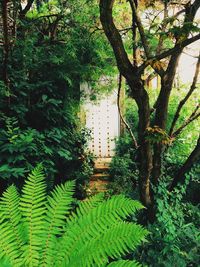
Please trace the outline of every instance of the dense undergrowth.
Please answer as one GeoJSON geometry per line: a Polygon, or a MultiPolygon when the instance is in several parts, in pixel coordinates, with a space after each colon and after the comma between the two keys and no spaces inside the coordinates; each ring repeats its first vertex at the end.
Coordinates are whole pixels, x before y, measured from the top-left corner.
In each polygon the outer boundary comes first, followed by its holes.
{"type": "MultiPolygon", "coordinates": [[[[163,158],[162,177],[158,187],[154,188],[156,212],[156,217],[154,223],[148,225],[148,230],[150,231],[149,242],[139,249],[135,255],[139,260],[148,266],[157,267],[179,266],[182,267],[190,266],[197,267],[199,263],[200,246],[199,245],[200,237],[198,228],[200,223],[199,202],[199,194],[200,190],[199,177],[200,164],[197,162],[187,176],[185,184],[179,186],[170,193],[168,189],[170,182],[185,159],[186,159],[195,143],[197,132],[193,130],[198,128],[199,122],[197,121],[183,132],[181,136],[170,145],[163,158]]],[[[133,146],[133,143],[129,133],[126,132],[117,140],[116,153],[111,163],[110,174],[111,182],[109,186],[109,195],[122,193],[135,198],[139,198],[138,191],[138,172],[139,174],[136,152],[133,146]]],[[[130,124],[134,133],[136,133],[137,117],[132,115],[136,113],[130,105],[130,99],[128,99],[126,117],[130,124]]],[[[172,117],[173,111],[177,104],[177,99],[174,95],[169,116],[172,117]]],[[[179,120],[184,120],[184,117],[191,112],[188,108],[179,120]]]]}

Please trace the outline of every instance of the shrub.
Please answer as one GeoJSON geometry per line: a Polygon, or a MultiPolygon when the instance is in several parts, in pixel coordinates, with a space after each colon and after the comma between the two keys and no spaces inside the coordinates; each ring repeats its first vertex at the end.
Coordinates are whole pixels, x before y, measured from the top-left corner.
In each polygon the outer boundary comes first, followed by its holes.
{"type": "Polygon", "coordinates": [[[20,266],[67,266],[71,267],[98,266],[141,266],[133,261],[127,261],[120,258],[125,254],[131,251],[145,239],[147,231],[137,224],[125,222],[125,219],[137,210],[143,208],[139,202],[127,198],[122,195],[115,196],[108,200],[104,200],[102,194],[96,195],[85,201],[79,203],[75,212],[73,206],[74,181],[69,181],[55,188],[49,196],[46,195],[46,184],[41,166],[37,166],[28,177],[22,190],[22,194],[19,194],[15,186],[11,185],[4,193],[0,203],[0,266],[20,266]],[[118,258],[119,261],[108,263],[118,258]]]}
{"type": "Polygon", "coordinates": [[[199,230],[200,218],[199,207],[184,201],[184,197],[186,190],[186,185],[181,186],[170,193],[167,190],[167,185],[166,181],[162,181],[159,186],[156,195],[157,210],[156,221],[151,225],[148,228],[151,233],[150,238],[151,242],[144,246],[138,253],[138,259],[149,266],[156,267],[167,267],[171,266],[188,267],[197,267],[200,260],[200,239],[199,230]]]}
{"type": "Polygon", "coordinates": [[[136,160],[136,151],[131,145],[131,138],[127,135],[125,134],[120,137],[117,141],[116,148],[116,153],[111,162],[109,171],[111,183],[108,185],[110,195],[111,194],[117,194],[122,193],[127,195],[130,196],[136,197],[135,194],[134,190],[137,186],[138,180],[138,174],[139,174],[137,161],[136,160]]]}
{"type": "Polygon", "coordinates": [[[14,118],[5,118],[4,125],[0,130],[0,175],[2,179],[0,193],[3,188],[3,181],[6,185],[14,183],[21,187],[27,172],[33,169],[34,164],[42,161],[46,174],[48,171],[48,185],[50,189],[54,183],[57,184],[67,179],[66,172],[71,177],[79,182],[80,186],[91,176],[92,170],[91,156],[86,154],[83,147],[87,144],[88,135],[87,131],[78,129],[74,127],[73,129],[65,127],[54,127],[41,131],[29,127],[25,129],[21,129],[19,126],[19,122],[14,118]]]}

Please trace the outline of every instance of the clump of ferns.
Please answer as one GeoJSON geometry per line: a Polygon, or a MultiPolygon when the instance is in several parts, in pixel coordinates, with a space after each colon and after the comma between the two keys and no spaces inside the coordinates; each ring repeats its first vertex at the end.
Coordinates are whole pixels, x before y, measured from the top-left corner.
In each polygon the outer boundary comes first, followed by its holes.
{"type": "Polygon", "coordinates": [[[105,200],[102,194],[98,194],[80,203],[75,211],[73,209],[73,195],[75,186],[74,181],[69,181],[64,184],[55,187],[51,194],[47,196],[46,189],[46,183],[42,168],[39,164],[32,172],[26,180],[20,196],[16,187],[12,185],[5,191],[0,201],[0,266],[13,267],[23,266],[38,267],[63,266],[68,267],[111,266],[109,267],[122,266],[140,266],[138,262],[122,260],[121,257],[134,250],[135,247],[145,240],[148,231],[141,226],[134,223],[126,222],[125,219],[143,206],[139,203],[122,195],[114,196],[110,200],[105,200]]]}

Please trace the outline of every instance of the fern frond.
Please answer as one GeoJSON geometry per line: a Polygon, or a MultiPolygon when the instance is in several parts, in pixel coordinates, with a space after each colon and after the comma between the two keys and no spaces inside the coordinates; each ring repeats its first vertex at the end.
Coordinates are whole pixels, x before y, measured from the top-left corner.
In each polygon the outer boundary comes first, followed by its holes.
{"type": "Polygon", "coordinates": [[[121,260],[118,261],[110,263],[107,267],[142,267],[142,265],[135,261],[121,260]]]}
{"type": "Polygon", "coordinates": [[[41,266],[51,266],[54,256],[55,252],[56,254],[55,248],[56,242],[56,235],[61,235],[64,226],[66,222],[66,215],[68,215],[71,208],[71,204],[72,204],[75,185],[75,181],[69,181],[64,184],[65,185],[60,185],[56,187],[52,193],[51,197],[48,198],[47,209],[47,211],[45,219],[45,228],[44,241],[43,257],[41,266]]]}
{"type": "Polygon", "coordinates": [[[84,214],[88,214],[89,211],[94,208],[98,206],[104,199],[104,193],[100,193],[95,195],[94,195],[83,201],[79,201],[78,206],[76,210],[76,212],[71,213],[71,214],[67,219],[67,223],[71,223],[70,222],[72,219],[74,224],[74,220],[78,220],[81,217],[86,215],[84,214]]]}
{"type": "Polygon", "coordinates": [[[41,165],[37,166],[28,177],[22,190],[22,196],[20,200],[20,210],[22,211],[22,215],[24,223],[24,227],[27,232],[28,239],[27,244],[24,248],[24,252],[23,257],[26,265],[34,267],[35,266],[39,266],[39,260],[41,248],[43,231],[44,231],[44,215],[46,211],[45,207],[46,199],[46,181],[45,183],[42,167],[41,165]]]}
{"type": "Polygon", "coordinates": [[[0,205],[1,209],[0,210],[0,215],[3,221],[5,221],[10,228],[13,232],[16,238],[16,239],[18,246],[18,250],[20,251],[23,244],[24,243],[23,238],[23,231],[21,225],[21,213],[19,209],[20,196],[19,195],[15,186],[11,184],[11,186],[7,188],[7,190],[3,193],[3,197],[1,199],[0,205]]]}
{"type": "Polygon", "coordinates": [[[17,266],[22,266],[21,252],[18,248],[18,243],[16,239],[15,233],[12,230],[10,226],[11,225],[6,222],[0,224],[0,258],[4,258],[4,257],[13,265],[11,266],[19,267],[17,266]]]}
{"type": "Polygon", "coordinates": [[[115,225],[104,230],[104,233],[95,237],[91,236],[90,240],[87,241],[87,243],[79,243],[79,245],[75,247],[73,251],[69,257],[69,262],[67,266],[72,267],[80,266],[84,267],[91,266],[101,266],[108,262],[108,258],[117,259],[129,252],[134,250],[136,246],[137,246],[144,240],[146,235],[147,235],[147,231],[140,226],[136,224],[130,223],[120,222],[115,225]]]}
{"type": "Polygon", "coordinates": [[[61,239],[59,244],[60,248],[56,260],[60,265],[64,262],[69,263],[71,256],[76,250],[80,250],[85,244],[91,241],[91,239],[98,239],[98,237],[102,235],[109,229],[113,228],[117,223],[121,222],[129,216],[133,214],[136,210],[141,209],[143,206],[137,201],[132,200],[125,197],[126,196],[118,195],[120,196],[115,196],[110,199],[99,204],[94,208],[88,211],[83,212],[82,217],[79,213],[78,219],[74,218],[66,224],[66,231],[61,239]]]}
{"type": "Polygon", "coordinates": [[[79,266],[83,267],[128,266],[136,267],[141,266],[135,262],[123,261],[121,259],[124,254],[131,251],[144,240],[147,233],[141,226],[131,223],[126,223],[125,219],[136,211],[144,207],[138,202],[122,196],[115,196],[108,200],[105,200],[102,194],[94,196],[88,200],[80,203],[76,212],[71,213],[72,196],[74,191],[74,182],[68,182],[63,185],[56,187],[49,198],[46,197],[46,185],[43,174],[42,167],[38,165],[28,177],[22,191],[22,196],[20,199],[16,188],[13,186],[9,187],[0,200],[0,266],[19,267],[27,266],[32,267],[48,267],[52,266],[67,267],[75,267],[79,266]],[[118,260],[109,264],[109,259],[118,260]],[[22,235],[20,227],[23,227],[23,235],[22,235]]]}
{"type": "Polygon", "coordinates": [[[13,267],[10,261],[6,258],[1,258],[0,261],[0,266],[3,267],[13,267]]]}

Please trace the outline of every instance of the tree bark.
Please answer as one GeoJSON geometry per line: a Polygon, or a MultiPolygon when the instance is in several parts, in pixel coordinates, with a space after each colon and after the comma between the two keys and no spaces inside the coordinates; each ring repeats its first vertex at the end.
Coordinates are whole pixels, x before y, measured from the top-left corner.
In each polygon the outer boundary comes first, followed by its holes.
{"type": "MultiPolygon", "coordinates": [[[[161,88],[156,105],[155,121],[154,124],[164,130],[166,129],[167,117],[168,111],[169,99],[171,92],[174,79],[176,72],[176,70],[178,63],[182,50],[182,49],[177,52],[176,56],[172,57],[171,58],[164,76],[161,79],[161,88]]],[[[162,167],[162,157],[164,149],[164,145],[161,143],[156,143],[154,146],[153,161],[152,180],[155,185],[157,184],[162,171],[161,169],[162,167]]]]}
{"type": "Polygon", "coordinates": [[[6,1],[2,1],[2,11],[3,29],[3,45],[4,49],[3,60],[2,77],[5,84],[8,89],[9,87],[8,69],[9,50],[9,40],[8,23],[8,0],[4,0],[6,1]]]}
{"type": "MultiPolygon", "coordinates": [[[[168,111],[169,99],[172,89],[174,79],[179,59],[184,48],[185,43],[187,46],[190,39],[188,39],[189,32],[185,35],[185,40],[182,42],[180,42],[180,36],[176,37],[176,43],[174,49],[174,55],[170,59],[166,70],[163,76],[161,76],[161,88],[156,105],[155,124],[164,130],[166,129],[167,117],[168,111]]],[[[153,181],[156,185],[158,182],[158,180],[161,174],[162,156],[164,147],[161,143],[154,145],[153,166],[153,172],[152,170],[153,181]]],[[[200,0],[195,0],[192,6],[189,1],[185,8],[185,14],[184,25],[187,23],[192,23],[198,9],[200,5],[200,0]]],[[[169,49],[166,53],[170,51],[169,49]]],[[[198,36],[197,34],[197,38],[199,38],[198,36]]]]}
{"type": "Polygon", "coordinates": [[[113,22],[112,11],[114,0],[100,0],[100,19],[105,33],[113,49],[116,59],[118,68],[120,73],[126,78],[127,82],[131,89],[132,95],[136,102],[138,107],[139,121],[138,129],[139,145],[139,151],[140,175],[139,184],[140,198],[143,204],[147,207],[151,207],[152,203],[152,198],[150,192],[150,178],[152,165],[152,161],[151,146],[149,142],[145,140],[145,133],[146,129],[149,125],[150,121],[150,110],[149,99],[148,94],[144,88],[144,85],[140,75],[138,73],[138,67],[132,65],[125,50],[121,37],[113,22]]]}

